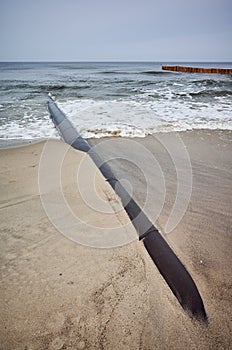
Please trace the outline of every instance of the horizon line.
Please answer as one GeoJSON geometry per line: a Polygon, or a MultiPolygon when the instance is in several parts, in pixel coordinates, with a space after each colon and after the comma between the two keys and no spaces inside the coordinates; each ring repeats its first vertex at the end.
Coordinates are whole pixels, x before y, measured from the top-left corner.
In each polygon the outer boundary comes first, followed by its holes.
{"type": "Polygon", "coordinates": [[[231,61],[225,60],[220,61],[214,60],[195,60],[197,61],[191,60],[140,60],[7,60],[9,61],[5,60],[1,61],[0,59],[0,63],[158,63],[162,64],[163,62],[166,63],[232,63],[232,59],[231,61]]]}

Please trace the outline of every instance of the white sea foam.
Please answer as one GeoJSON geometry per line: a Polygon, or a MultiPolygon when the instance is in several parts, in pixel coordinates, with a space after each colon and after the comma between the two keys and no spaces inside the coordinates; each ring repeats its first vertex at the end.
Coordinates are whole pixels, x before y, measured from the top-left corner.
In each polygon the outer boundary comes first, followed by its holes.
{"type": "MultiPolygon", "coordinates": [[[[71,120],[76,128],[84,138],[97,138],[109,136],[134,137],[144,137],[149,134],[159,132],[182,131],[194,129],[227,129],[232,130],[231,108],[223,98],[218,97],[217,102],[195,102],[189,99],[185,101],[174,98],[172,91],[163,98],[155,100],[151,98],[151,91],[147,89],[141,96],[137,95],[134,99],[127,100],[99,101],[88,99],[57,101],[58,105],[71,120]]],[[[25,114],[20,123],[16,120],[5,124],[0,127],[0,138],[5,139],[36,139],[53,137],[58,138],[58,134],[55,130],[52,121],[47,117],[42,119],[30,113],[30,111],[25,114]]],[[[156,90],[152,90],[155,95],[156,90]]]]}
{"type": "MultiPolygon", "coordinates": [[[[224,107],[220,102],[220,111],[218,105],[207,103],[191,102],[191,105],[175,100],[171,103],[161,99],[157,102],[150,100],[144,101],[132,100],[124,101],[92,101],[94,100],[75,101],[58,103],[60,108],[69,116],[75,126],[83,136],[87,138],[92,137],[116,136],[129,137],[143,137],[149,134],[160,132],[181,131],[195,129],[232,129],[231,110],[227,103],[224,107]]],[[[171,98],[171,92],[168,98],[171,98]]]]}
{"type": "Polygon", "coordinates": [[[51,122],[52,121],[46,120],[48,121],[40,120],[32,120],[29,122],[24,119],[20,123],[20,124],[16,121],[11,121],[11,122],[0,127],[0,139],[8,139],[6,140],[15,139],[24,139],[28,140],[35,139],[48,138],[52,137],[53,138],[59,138],[59,136],[57,132],[54,128],[51,122]]]}

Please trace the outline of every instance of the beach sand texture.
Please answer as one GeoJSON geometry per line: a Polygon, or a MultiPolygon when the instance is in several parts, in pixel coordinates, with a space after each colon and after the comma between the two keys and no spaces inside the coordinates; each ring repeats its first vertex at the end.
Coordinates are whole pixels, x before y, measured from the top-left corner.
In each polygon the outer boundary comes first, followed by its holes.
{"type": "MultiPolygon", "coordinates": [[[[102,213],[88,207],[77,189],[77,168],[85,156],[82,152],[71,149],[61,141],[48,141],[55,154],[65,153],[61,174],[63,195],[74,214],[91,224],[87,228],[78,223],[75,229],[93,237],[93,247],[102,244],[100,237],[94,240],[94,226],[108,228],[110,236],[112,226],[119,228],[121,239],[130,242],[121,246],[102,249],[79,244],[65,237],[50,221],[42,205],[41,198],[49,198],[56,200],[56,187],[44,185],[41,197],[38,185],[39,165],[45,142],[0,151],[1,163],[1,197],[0,201],[1,265],[0,349],[7,349],[194,349],[229,349],[232,343],[231,274],[232,250],[231,238],[232,136],[230,131],[198,131],[179,133],[187,148],[192,165],[193,179],[191,199],[184,217],[173,231],[167,235],[164,229],[176,196],[176,175],[172,160],[155,136],[135,140],[147,148],[156,157],[163,171],[166,189],[165,203],[156,224],[164,237],[191,274],[202,296],[208,317],[208,325],[193,320],[181,307],[147,253],[142,243],[137,240],[135,232],[113,191],[97,169],[95,176],[96,191],[101,199],[102,213]]],[[[134,197],[142,207],[144,200],[144,184],[141,180],[140,172],[117,161],[111,164],[118,176],[127,177],[135,187],[134,197]]],[[[155,185],[160,182],[154,173],[154,200],[159,201],[162,197],[155,185]]],[[[113,155],[127,150],[110,148],[102,150],[103,158],[109,151],[113,155]]],[[[174,141],[171,134],[159,135],[166,143],[174,141]]],[[[68,227],[69,223],[65,214],[60,223],[68,227]]],[[[52,177],[48,164],[48,170],[44,172],[48,179],[52,177]]],[[[89,174],[84,173],[87,188],[89,174]]],[[[95,169],[90,160],[88,169],[95,169]]],[[[101,141],[91,141],[96,144],[101,141]]]]}

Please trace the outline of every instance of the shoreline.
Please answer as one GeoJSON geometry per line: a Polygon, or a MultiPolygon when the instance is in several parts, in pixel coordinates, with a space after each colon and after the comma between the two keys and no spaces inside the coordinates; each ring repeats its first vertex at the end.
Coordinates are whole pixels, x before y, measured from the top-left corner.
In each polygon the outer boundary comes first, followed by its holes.
{"type": "MultiPolygon", "coordinates": [[[[89,140],[95,140],[100,141],[98,140],[115,139],[124,139],[139,140],[158,135],[175,134],[181,135],[187,133],[196,132],[204,132],[221,133],[232,134],[232,130],[228,129],[219,129],[197,128],[195,129],[191,129],[175,131],[161,131],[143,136],[137,137],[139,136],[130,136],[106,135],[102,137],[98,137],[94,138],[92,137],[86,138],[87,142],[89,140]]],[[[60,138],[54,137],[50,137],[50,138],[28,139],[1,139],[0,137],[0,150],[2,150],[12,148],[19,148],[23,146],[31,145],[36,144],[41,142],[45,142],[51,140],[61,140],[60,138]]]]}
{"type": "MultiPolygon", "coordinates": [[[[156,348],[191,349],[228,348],[232,341],[231,308],[232,297],[230,280],[231,242],[231,193],[232,183],[231,170],[232,132],[228,131],[197,130],[179,133],[189,155],[192,169],[192,187],[190,200],[183,217],[176,227],[169,234],[164,230],[176,197],[177,189],[177,168],[181,172],[186,168],[176,140],[168,133],[136,139],[113,138],[91,139],[91,143],[99,146],[103,158],[110,154],[115,158],[118,154],[124,161],[116,160],[112,164],[117,176],[131,181],[134,189],[133,195],[140,205],[144,206],[146,187],[145,180],[151,176],[151,204],[147,208],[149,216],[162,202],[162,176],[165,184],[165,200],[156,222],[160,232],[192,276],[200,292],[205,305],[209,323],[207,327],[191,319],[181,307],[140,242],[133,238],[129,243],[114,248],[102,249],[93,248],[73,242],[59,232],[48,218],[41,202],[41,196],[38,186],[38,170],[45,141],[33,143],[27,146],[0,150],[1,164],[1,246],[1,277],[0,290],[3,300],[0,320],[3,349],[53,349],[70,348],[89,349],[138,348],[147,349],[156,348]],[[129,161],[139,157],[133,142],[139,147],[145,147],[155,158],[163,172],[153,172],[145,157],[142,161],[143,168],[134,167],[129,161]],[[171,147],[176,164],[165,148],[171,147]]],[[[80,201],[76,188],[77,167],[83,155],[57,140],[48,142],[57,156],[62,152],[67,153],[62,164],[62,180],[64,197],[75,215],[82,215],[83,220],[90,220],[92,225],[127,220],[122,211],[110,218],[98,212],[90,214],[90,209],[80,201]]],[[[56,190],[51,172],[45,168],[44,176],[49,176],[45,182],[48,199],[53,195],[51,203],[57,203],[56,190]]],[[[113,195],[103,178],[99,179],[97,186],[100,196],[112,204],[113,195]]],[[[83,237],[95,234],[96,230],[85,229],[83,237]]],[[[185,178],[180,178],[180,185],[188,186],[185,178]]],[[[69,219],[64,216],[61,221],[68,227],[69,219]]],[[[87,179],[91,175],[84,170],[83,177],[87,179]]]]}

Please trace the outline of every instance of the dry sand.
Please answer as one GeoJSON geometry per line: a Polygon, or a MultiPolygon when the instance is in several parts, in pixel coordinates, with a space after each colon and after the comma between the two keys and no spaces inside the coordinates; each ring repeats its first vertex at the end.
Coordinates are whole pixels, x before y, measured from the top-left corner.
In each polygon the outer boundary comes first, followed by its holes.
{"type": "MultiPolygon", "coordinates": [[[[156,139],[148,138],[137,140],[154,154],[159,162],[165,175],[166,191],[165,204],[157,222],[160,231],[193,277],[203,298],[209,322],[207,326],[191,319],[181,307],[151,260],[142,243],[135,240],[135,232],[115,195],[97,170],[95,176],[97,193],[103,201],[101,213],[89,207],[81,197],[77,188],[76,175],[77,168],[83,158],[81,152],[70,149],[60,141],[49,141],[53,153],[43,173],[46,178],[41,199],[55,205],[60,201],[56,188],[56,183],[52,186],[52,171],[54,154],[66,153],[61,173],[63,196],[75,215],[91,225],[86,227],[79,222],[72,227],[65,212],[62,216],[59,209],[53,213],[63,229],[67,226],[71,235],[79,230],[81,240],[90,235],[92,245],[102,245],[100,235],[95,241],[94,232],[99,232],[99,227],[105,227],[106,238],[111,236],[111,226],[119,228],[120,239],[131,242],[119,247],[100,249],[79,244],[65,237],[50,221],[42,205],[38,184],[38,169],[45,142],[23,147],[0,151],[1,167],[0,231],[1,235],[1,274],[0,345],[2,349],[184,349],[229,349],[232,343],[231,278],[232,247],[231,240],[231,208],[232,168],[231,163],[232,137],[230,132],[197,131],[180,134],[189,152],[193,171],[193,188],[190,202],[184,217],[170,235],[165,233],[164,227],[175,199],[176,177],[172,162],[156,139]]],[[[127,172],[136,185],[135,198],[143,206],[143,186],[139,173],[127,167],[117,166],[123,177],[127,172]]],[[[88,189],[88,170],[84,169],[84,175],[88,189]]],[[[171,135],[161,135],[168,142],[172,140],[171,135]]],[[[109,147],[108,151],[117,154],[119,149],[114,150],[109,147]]],[[[160,201],[158,188],[156,201],[160,201]]],[[[154,173],[154,193],[156,180],[154,173]]]]}

